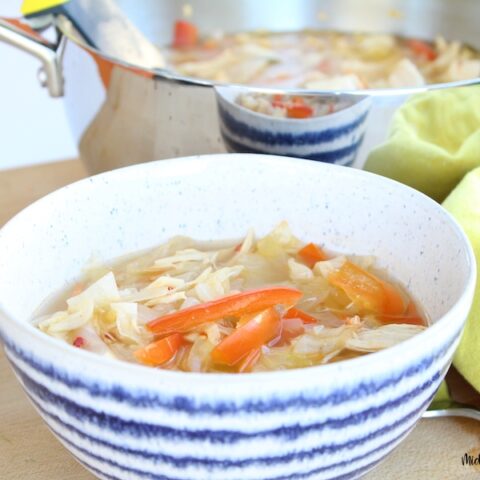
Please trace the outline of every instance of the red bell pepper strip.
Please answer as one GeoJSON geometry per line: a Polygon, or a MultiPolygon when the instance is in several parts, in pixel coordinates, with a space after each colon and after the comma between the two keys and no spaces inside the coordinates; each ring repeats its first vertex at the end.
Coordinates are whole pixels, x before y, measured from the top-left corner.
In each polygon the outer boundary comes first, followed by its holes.
{"type": "Polygon", "coordinates": [[[253,351],[257,350],[280,335],[281,319],[280,315],[275,308],[271,307],[264,310],[253,316],[250,320],[225,338],[212,350],[211,354],[212,360],[216,363],[231,366],[236,364],[253,351]]]}
{"type": "Polygon", "coordinates": [[[183,336],[177,333],[175,333],[154,342],[134,352],[135,356],[141,363],[152,366],[157,366],[165,363],[171,359],[176,353],[184,342],[183,336]]]}
{"type": "Polygon", "coordinates": [[[175,22],[174,29],[174,34],[173,47],[175,48],[190,47],[196,45],[198,41],[198,31],[197,27],[193,24],[187,21],[183,20],[179,20],[175,22]]]}
{"type": "Polygon", "coordinates": [[[302,295],[301,291],[288,287],[268,287],[242,292],[224,297],[205,303],[193,306],[158,318],[153,320],[147,324],[147,328],[152,332],[158,334],[166,334],[176,332],[186,332],[202,324],[218,320],[228,316],[239,316],[259,311],[277,305],[281,305],[288,309],[299,301],[302,295]]]}
{"type": "Polygon", "coordinates": [[[387,324],[406,324],[426,326],[426,323],[425,321],[418,312],[414,303],[410,301],[404,314],[402,315],[381,315],[380,318],[381,322],[387,324]]]}
{"type": "Polygon", "coordinates": [[[339,269],[331,273],[328,277],[329,283],[343,290],[352,301],[365,310],[379,314],[394,315],[400,315],[405,312],[406,306],[402,297],[394,286],[380,279],[371,273],[366,271],[350,261],[346,261],[339,269]]]}
{"type": "Polygon", "coordinates": [[[302,320],[303,324],[316,324],[319,322],[318,321],[314,316],[310,315],[302,310],[292,307],[285,313],[284,318],[290,319],[294,318],[298,318],[302,320]]]}
{"type": "Polygon", "coordinates": [[[313,108],[308,105],[304,104],[293,103],[286,106],[287,112],[287,117],[289,118],[304,119],[309,118],[313,116],[313,108]]]}
{"type": "Polygon", "coordinates": [[[437,59],[437,54],[432,46],[425,42],[420,40],[414,39],[410,39],[407,43],[409,47],[414,54],[418,56],[423,57],[430,61],[437,59]]]}

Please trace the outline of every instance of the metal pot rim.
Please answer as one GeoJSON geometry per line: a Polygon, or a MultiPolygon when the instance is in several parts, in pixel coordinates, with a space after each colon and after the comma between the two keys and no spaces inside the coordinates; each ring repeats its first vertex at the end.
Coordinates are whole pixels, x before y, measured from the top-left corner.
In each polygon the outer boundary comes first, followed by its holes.
{"type": "Polygon", "coordinates": [[[177,83],[201,87],[230,86],[247,90],[254,92],[298,94],[309,95],[348,95],[381,97],[402,96],[421,93],[434,90],[463,87],[480,84],[480,77],[459,81],[434,84],[429,84],[418,87],[391,88],[375,89],[341,90],[309,90],[302,88],[264,87],[241,84],[217,82],[190,77],[179,74],[171,70],[163,68],[150,68],[133,64],[106,53],[94,47],[89,45],[73,33],[72,25],[68,18],[61,14],[55,17],[55,24],[62,34],[80,47],[93,53],[112,63],[127,69],[132,69],[146,73],[153,78],[160,78],[177,83]]]}

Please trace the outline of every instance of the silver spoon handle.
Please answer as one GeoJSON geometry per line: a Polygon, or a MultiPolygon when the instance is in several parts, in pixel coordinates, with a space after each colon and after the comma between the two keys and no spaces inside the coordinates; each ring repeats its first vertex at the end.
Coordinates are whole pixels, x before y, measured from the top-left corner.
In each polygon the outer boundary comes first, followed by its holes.
{"type": "Polygon", "coordinates": [[[428,410],[423,413],[423,418],[449,417],[460,417],[469,418],[480,421],[480,411],[470,408],[459,407],[461,408],[453,408],[433,410],[428,410]]]}

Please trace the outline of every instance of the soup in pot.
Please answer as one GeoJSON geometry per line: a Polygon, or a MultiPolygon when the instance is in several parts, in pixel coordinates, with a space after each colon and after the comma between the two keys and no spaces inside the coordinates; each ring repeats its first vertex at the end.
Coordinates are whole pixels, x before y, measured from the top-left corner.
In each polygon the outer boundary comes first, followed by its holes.
{"type": "Polygon", "coordinates": [[[480,76],[480,52],[458,41],[448,41],[440,36],[432,42],[387,34],[353,33],[308,30],[291,33],[249,32],[234,34],[222,34],[200,37],[194,24],[186,21],[178,21],[175,25],[173,46],[165,51],[170,68],[182,75],[219,82],[274,87],[292,87],[316,90],[344,90],[411,87],[470,79],[480,76]]]}

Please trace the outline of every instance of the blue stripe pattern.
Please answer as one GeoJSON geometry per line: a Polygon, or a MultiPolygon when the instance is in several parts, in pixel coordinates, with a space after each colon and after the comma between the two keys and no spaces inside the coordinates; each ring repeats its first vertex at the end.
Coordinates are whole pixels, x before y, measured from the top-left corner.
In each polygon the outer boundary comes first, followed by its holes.
{"type": "MultiPolygon", "coordinates": [[[[269,465],[286,464],[296,460],[310,459],[319,455],[329,455],[345,450],[349,450],[381,436],[398,427],[419,415],[422,410],[427,407],[431,396],[419,407],[391,424],[369,433],[365,436],[352,439],[342,444],[335,444],[325,445],[304,451],[298,451],[280,456],[255,458],[238,460],[218,460],[213,458],[177,457],[160,453],[155,454],[139,451],[127,452],[146,458],[155,459],[178,468],[185,468],[189,466],[207,465],[211,467],[227,468],[236,467],[247,467],[253,465],[269,465]]],[[[65,399],[58,401],[60,397],[34,381],[17,367],[17,372],[21,377],[27,390],[34,393],[41,401],[59,407],[71,417],[75,418],[79,423],[88,422],[97,426],[104,430],[112,431],[110,422],[117,425],[127,425],[126,429],[114,429],[113,431],[120,434],[131,433],[131,427],[135,426],[141,432],[150,432],[143,437],[152,438],[158,438],[162,435],[155,435],[151,430],[152,426],[133,422],[126,422],[119,418],[96,412],[90,409],[81,407],[65,399]]],[[[440,376],[438,372],[432,380],[425,383],[422,391],[440,381],[440,376]]],[[[123,450],[123,447],[117,447],[95,437],[89,439],[104,444],[114,449],[123,450]]],[[[59,422],[67,428],[71,427],[57,417],[59,422]]],[[[199,439],[196,431],[192,442],[199,439]]],[[[320,427],[329,428],[328,421],[320,427]]],[[[185,432],[187,440],[191,432],[185,432]]],[[[210,438],[203,437],[204,442],[210,438]]],[[[233,436],[235,432],[229,432],[233,436]]]]}
{"type": "MultiPolygon", "coordinates": [[[[73,390],[81,390],[86,392],[92,397],[100,397],[137,408],[163,408],[167,410],[178,412],[185,412],[191,415],[203,415],[214,414],[218,416],[245,413],[283,412],[291,408],[299,408],[324,407],[328,405],[339,405],[347,401],[358,400],[378,393],[408,378],[414,377],[430,367],[437,359],[442,358],[451,346],[452,342],[442,346],[435,352],[430,352],[429,356],[420,360],[414,365],[399,373],[381,381],[362,382],[352,389],[340,388],[323,397],[312,398],[301,394],[284,399],[272,398],[267,401],[261,400],[246,401],[242,403],[226,402],[220,401],[214,404],[196,402],[192,399],[184,396],[160,397],[159,393],[144,391],[130,391],[119,385],[111,386],[74,377],[58,368],[38,360],[31,355],[26,353],[9,340],[5,338],[5,345],[10,353],[25,362],[34,369],[51,378],[64,384],[73,390]]],[[[460,334],[456,331],[454,338],[460,334]]]]}
{"type": "MultiPolygon", "coordinates": [[[[345,165],[350,164],[354,161],[355,155],[363,140],[363,134],[357,141],[345,147],[335,150],[305,154],[300,156],[294,153],[284,152],[281,154],[310,160],[321,161],[327,163],[339,163],[344,159],[351,157],[350,161],[345,163],[345,165]]],[[[226,144],[230,152],[244,153],[269,154],[278,155],[278,153],[267,150],[263,150],[258,148],[254,148],[236,141],[223,128],[221,131],[223,139],[226,144]]]]}
{"type": "MultiPolygon", "coordinates": [[[[326,480],[350,480],[361,477],[361,476],[369,471],[379,463],[383,459],[378,459],[362,467],[353,470],[340,476],[331,477],[326,480]]],[[[84,467],[100,477],[109,480],[122,480],[121,478],[110,474],[107,474],[83,460],[77,459],[84,467]]],[[[318,475],[319,471],[313,470],[312,471],[298,474],[267,479],[260,479],[263,480],[302,480],[310,478],[314,475],[318,475]]],[[[402,435],[399,435],[398,441],[402,440],[402,435]]],[[[170,476],[167,480],[174,480],[170,476]]],[[[388,446],[386,443],[384,447],[388,446]]],[[[239,480],[244,480],[243,478],[239,480]]]]}
{"type": "MultiPolygon", "coordinates": [[[[163,407],[176,406],[182,412],[191,407],[196,415],[202,407],[188,398],[188,402],[178,402],[175,396],[160,397],[148,391],[134,392],[124,397],[124,388],[117,385],[109,386],[75,377],[26,353],[12,342],[7,340],[6,347],[12,364],[33,403],[46,420],[50,429],[75,454],[79,455],[86,467],[105,478],[120,479],[125,476],[148,480],[186,480],[187,469],[194,469],[216,477],[228,469],[246,469],[262,472],[261,480],[299,480],[332,474],[332,479],[351,479],[375,466],[389,450],[405,436],[430,402],[441,379],[441,372],[436,368],[422,384],[385,403],[342,418],[330,418],[318,423],[303,425],[297,423],[263,431],[249,432],[226,430],[189,430],[128,420],[84,406],[57,393],[32,378],[19,361],[74,390],[82,389],[94,397],[103,397],[116,401],[120,391],[122,400],[136,410],[141,409],[134,398],[147,399],[151,408],[159,404],[163,407]],[[341,443],[320,443],[314,447],[299,449],[296,444],[281,454],[242,458],[218,458],[210,456],[177,456],[165,453],[125,447],[122,438],[163,439],[167,442],[183,441],[191,444],[194,453],[200,450],[194,447],[203,443],[233,445],[242,441],[272,439],[288,442],[297,440],[306,435],[331,429],[338,430],[364,424],[388,412],[397,410],[408,403],[414,403],[402,417],[388,424],[381,424],[373,431],[366,429],[353,438],[348,437],[341,443]],[[329,464],[322,461],[312,470],[273,477],[266,477],[271,466],[298,466],[338,454],[348,455],[360,448],[369,449],[347,459],[329,464]],[[108,432],[112,435],[114,443],[98,437],[91,430],[87,433],[80,425],[108,432]],[[346,469],[351,465],[352,471],[342,475],[334,474],[335,469],[346,469]],[[358,463],[369,460],[374,456],[380,457],[366,466],[358,467],[358,463]],[[178,473],[169,476],[162,472],[162,467],[173,469],[178,473]],[[115,475],[103,473],[104,469],[118,471],[115,475]],[[428,397],[418,406],[414,399],[428,397]],[[59,409],[59,414],[49,410],[49,405],[59,409]],[[372,449],[371,443],[380,443],[372,449]]],[[[353,389],[339,389],[321,399],[302,395],[284,400],[274,399],[270,402],[247,402],[242,405],[224,404],[220,410],[220,417],[233,409],[249,412],[251,407],[267,412],[285,411],[293,406],[300,409],[316,406],[335,405],[377,393],[406,379],[423,373],[428,369],[451,348],[453,341],[449,342],[411,367],[379,382],[370,382],[353,389]]],[[[218,405],[208,404],[210,414],[219,415],[218,405]]]]}
{"type": "MultiPolygon", "coordinates": [[[[64,442],[90,458],[126,472],[132,473],[141,477],[153,480],[184,480],[183,478],[166,476],[162,474],[153,473],[137,469],[121,464],[97,454],[92,453],[91,451],[79,446],[63,435],[59,433],[56,429],[49,425],[51,431],[64,442]]],[[[393,445],[397,442],[411,430],[412,426],[410,425],[393,439],[388,441],[371,451],[359,456],[333,464],[326,466],[318,467],[308,472],[293,474],[286,476],[282,476],[263,478],[261,480],[274,480],[299,479],[308,477],[340,467],[344,467],[354,462],[361,461],[368,457],[393,445]]],[[[333,477],[336,479],[340,477],[333,477]]],[[[237,480],[243,480],[242,478],[237,480]]]]}
{"type": "Polygon", "coordinates": [[[328,128],[324,130],[312,132],[305,132],[298,134],[283,132],[278,132],[258,129],[236,119],[218,103],[219,114],[224,125],[238,136],[246,138],[256,142],[263,143],[273,146],[294,146],[317,145],[320,143],[325,143],[334,141],[343,136],[351,134],[361,125],[365,122],[368,114],[368,110],[360,115],[353,122],[337,127],[328,128]]]}
{"type": "MultiPolygon", "coordinates": [[[[88,450],[80,446],[60,433],[56,428],[49,424],[49,427],[53,433],[69,445],[89,457],[123,471],[133,473],[138,476],[154,480],[183,480],[177,477],[169,477],[151,472],[137,469],[124,464],[121,464],[97,454],[92,453],[92,450],[88,450]]],[[[340,467],[344,467],[354,462],[360,461],[384,449],[398,441],[413,427],[409,423],[408,426],[392,439],[382,444],[369,452],[351,458],[347,460],[316,468],[308,472],[299,474],[293,474],[288,476],[270,477],[269,480],[283,480],[287,478],[303,478],[340,467]]],[[[433,394],[420,408],[409,414],[397,422],[395,426],[399,426],[414,418],[426,407],[433,397],[433,394]]],[[[230,467],[242,467],[245,465],[220,465],[220,471],[230,467]]],[[[303,458],[295,452],[292,459],[293,461],[303,459],[303,458]]],[[[206,467],[210,470],[210,462],[202,462],[202,466],[206,467]]],[[[185,468],[188,466],[180,463],[175,467],[185,468]]],[[[274,461],[270,464],[277,465],[279,462],[274,461]]],[[[254,463],[266,464],[263,462],[259,462],[255,461],[254,463]]],[[[318,452],[319,455],[325,452],[318,452]]]]}
{"type": "MultiPolygon", "coordinates": [[[[131,450],[124,447],[119,447],[84,433],[63,421],[57,416],[45,410],[34,398],[30,397],[35,406],[46,416],[68,430],[72,431],[84,440],[116,451],[122,454],[136,456],[146,460],[150,460],[155,463],[166,464],[182,469],[190,467],[207,467],[211,470],[216,469],[223,470],[227,468],[244,467],[255,465],[265,466],[291,463],[298,460],[308,460],[321,455],[331,455],[343,450],[349,450],[358,445],[382,436],[389,431],[408,423],[420,415],[432,400],[434,393],[432,393],[420,406],[390,425],[386,427],[371,433],[360,442],[354,440],[341,445],[332,445],[304,451],[297,451],[283,456],[271,457],[259,457],[235,461],[227,460],[219,460],[208,458],[186,457],[174,457],[162,454],[151,454],[140,451],[131,450]]],[[[354,458],[350,458],[348,462],[360,460],[376,452],[377,448],[354,458]]],[[[337,463],[321,467],[324,470],[333,469],[341,464],[337,463]]],[[[65,439],[50,423],[49,426],[60,438],[65,439]]],[[[394,439],[384,444],[385,445],[395,441],[394,439]]],[[[76,448],[80,447],[73,443],[76,448]]],[[[71,444],[73,440],[68,440],[71,444]]],[[[122,464],[121,468],[126,468],[122,464]]]]}
{"type": "MultiPolygon", "coordinates": [[[[260,438],[265,439],[282,437],[285,441],[297,439],[311,432],[320,432],[326,429],[342,429],[363,423],[376,418],[389,410],[394,410],[440,382],[440,373],[436,372],[433,377],[420,386],[400,397],[384,404],[340,419],[328,419],[321,423],[302,425],[297,424],[276,429],[249,433],[236,431],[214,430],[198,430],[176,429],[169,427],[126,420],[79,405],[49,390],[35,381],[18,367],[14,366],[17,373],[22,379],[27,389],[32,392],[44,402],[60,408],[71,417],[80,422],[88,422],[107,432],[126,434],[134,438],[163,438],[170,441],[179,441],[200,442],[208,440],[211,444],[234,444],[242,441],[260,438]]],[[[135,451],[131,453],[139,454],[147,458],[153,454],[135,451]]],[[[117,448],[113,444],[111,448],[117,448]]]]}

